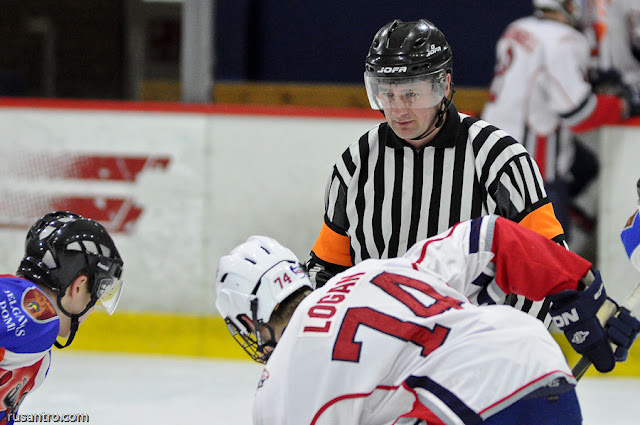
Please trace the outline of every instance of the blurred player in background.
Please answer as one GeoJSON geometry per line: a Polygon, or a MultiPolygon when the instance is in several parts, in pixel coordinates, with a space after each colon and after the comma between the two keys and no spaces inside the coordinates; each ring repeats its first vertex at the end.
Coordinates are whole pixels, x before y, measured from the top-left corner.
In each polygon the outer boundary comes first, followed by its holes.
{"type": "MultiPolygon", "coordinates": [[[[452,51],[444,35],[432,22],[423,19],[415,22],[393,21],[382,27],[374,37],[365,61],[365,84],[371,107],[384,113],[387,121],[372,129],[347,148],[334,165],[326,190],[324,223],[312,250],[308,266],[312,280],[319,287],[331,276],[369,258],[380,259],[401,256],[417,241],[439,234],[460,221],[491,214],[503,216],[560,243],[564,241],[563,230],[547,197],[538,167],[522,145],[492,124],[458,112],[453,102],[452,51]]],[[[511,297],[509,302],[549,324],[548,302],[537,302],[511,297]]]]}
{"type": "Polygon", "coordinates": [[[600,72],[600,77],[608,75],[614,78],[619,77],[621,83],[637,97],[640,92],[640,2],[636,0],[588,0],[586,4],[585,23],[585,30],[592,44],[592,54],[595,62],[593,67],[600,72]]]}
{"type": "Polygon", "coordinates": [[[543,176],[546,189],[555,211],[569,240],[571,223],[569,215],[572,201],[597,174],[599,166],[595,154],[575,140],[575,136],[608,124],[620,123],[629,113],[631,99],[605,94],[595,94],[592,85],[586,80],[590,62],[590,49],[586,36],[576,28],[581,16],[580,2],[576,0],[533,0],[534,15],[516,20],[507,27],[497,44],[496,50],[497,58],[494,78],[491,84],[490,97],[483,110],[482,118],[498,125],[523,144],[535,159],[543,176]]]}
{"type": "Polygon", "coordinates": [[[50,365],[52,345],[62,349],[71,344],[80,324],[94,309],[97,302],[111,315],[116,308],[122,287],[121,276],[123,262],[111,238],[102,225],[95,221],[69,212],[60,211],[47,214],[37,221],[28,232],[25,245],[25,254],[15,276],[7,275],[0,276],[0,313],[4,325],[0,330],[0,424],[11,424],[24,397],[39,386],[46,377],[50,365]],[[57,342],[57,337],[67,338],[65,343],[57,342]]]}
{"type": "Polygon", "coordinates": [[[590,263],[561,246],[509,220],[494,215],[463,222],[443,234],[416,244],[401,258],[364,261],[339,274],[315,291],[294,254],[271,238],[255,235],[218,261],[216,305],[234,337],[254,360],[266,364],[254,398],[254,425],[291,424],[466,424],[571,425],[583,422],[574,388],[576,382],[560,349],[541,322],[511,307],[497,305],[507,293],[519,293],[534,299],[551,297],[553,318],[577,351],[589,358],[600,372],[613,370],[616,360],[624,360],[640,328],[640,322],[626,312],[609,321],[605,330],[594,315],[607,298],[599,272],[592,273],[590,263]],[[609,342],[619,345],[614,353],[609,342]]]}

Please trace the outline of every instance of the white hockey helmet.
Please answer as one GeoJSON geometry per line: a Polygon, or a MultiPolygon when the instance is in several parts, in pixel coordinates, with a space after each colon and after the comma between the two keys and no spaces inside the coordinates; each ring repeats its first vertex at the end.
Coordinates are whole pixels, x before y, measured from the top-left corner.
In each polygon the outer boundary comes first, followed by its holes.
{"type": "Polygon", "coordinates": [[[266,325],[281,302],[304,286],[313,289],[312,283],[293,252],[273,239],[265,236],[251,236],[248,240],[235,248],[227,255],[220,257],[216,279],[216,307],[226,322],[230,331],[234,337],[253,359],[260,362],[266,361],[263,350],[266,345],[275,345],[275,341],[262,341],[259,328],[266,325]],[[250,318],[257,330],[255,331],[240,317],[244,315],[250,318]]]}
{"type": "Polygon", "coordinates": [[[575,26],[580,22],[582,15],[582,0],[533,0],[533,7],[537,10],[544,9],[558,11],[562,13],[567,19],[571,25],[575,26]]]}

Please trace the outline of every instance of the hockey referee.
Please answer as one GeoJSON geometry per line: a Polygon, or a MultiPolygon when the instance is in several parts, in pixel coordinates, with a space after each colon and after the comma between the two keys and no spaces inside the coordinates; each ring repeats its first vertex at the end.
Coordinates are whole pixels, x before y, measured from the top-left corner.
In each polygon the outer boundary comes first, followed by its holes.
{"type": "MultiPolygon", "coordinates": [[[[538,167],[524,147],[505,132],[485,121],[458,112],[452,101],[455,89],[452,80],[452,51],[443,33],[430,21],[422,19],[416,22],[394,21],[383,26],[375,35],[366,59],[364,80],[371,107],[384,113],[386,121],[373,128],[347,148],[335,164],[326,189],[324,222],[308,263],[309,271],[317,286],[321,286],[333,275],[368,258],[388,258],[403,255],[416,241],[439,234],[458,222],[489,214],[496,214],[512,220],[556,242],[564,244],[564,233],[545,191],[538,167]]],[[[509,295],[507,302],[550,324],[547,300],[536,303],[509,295]]]]}

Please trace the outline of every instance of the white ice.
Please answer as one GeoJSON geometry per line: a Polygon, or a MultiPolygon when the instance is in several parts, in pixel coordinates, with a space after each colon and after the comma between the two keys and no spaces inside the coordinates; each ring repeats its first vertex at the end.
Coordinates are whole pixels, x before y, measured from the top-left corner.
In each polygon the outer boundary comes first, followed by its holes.
{"type": "MultiPolygon", "coordinates": [[[[137,425],[174,424],[243,425],[251,424],[251,406],[253,394],[262,369],[259,364],[248,361],[223,361],[178,357],[142,356],[55,352],[48,378],[39,389],[26,397],[20,409],[20,414],[88,414],[90,425],[133,424],[137,425]]],[[[640,379],[585,378],[578,384],[578,393],[582,406],[585,425],[638,425],[640,408],[636,403],[640,396],[640,379]]]]}

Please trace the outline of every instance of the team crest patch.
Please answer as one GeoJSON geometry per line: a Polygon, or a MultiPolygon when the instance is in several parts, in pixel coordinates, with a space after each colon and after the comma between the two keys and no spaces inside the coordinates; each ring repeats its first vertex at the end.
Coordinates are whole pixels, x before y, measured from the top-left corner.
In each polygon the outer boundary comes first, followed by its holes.
{"type": "Polygon", "coordinates": [[[37,322],[46,322],[56,318],[57,314],[55,308],[44,294],[39,290],[35,288],[29,288],[23,295],[22,303],[25,311],[37,322]]]}

